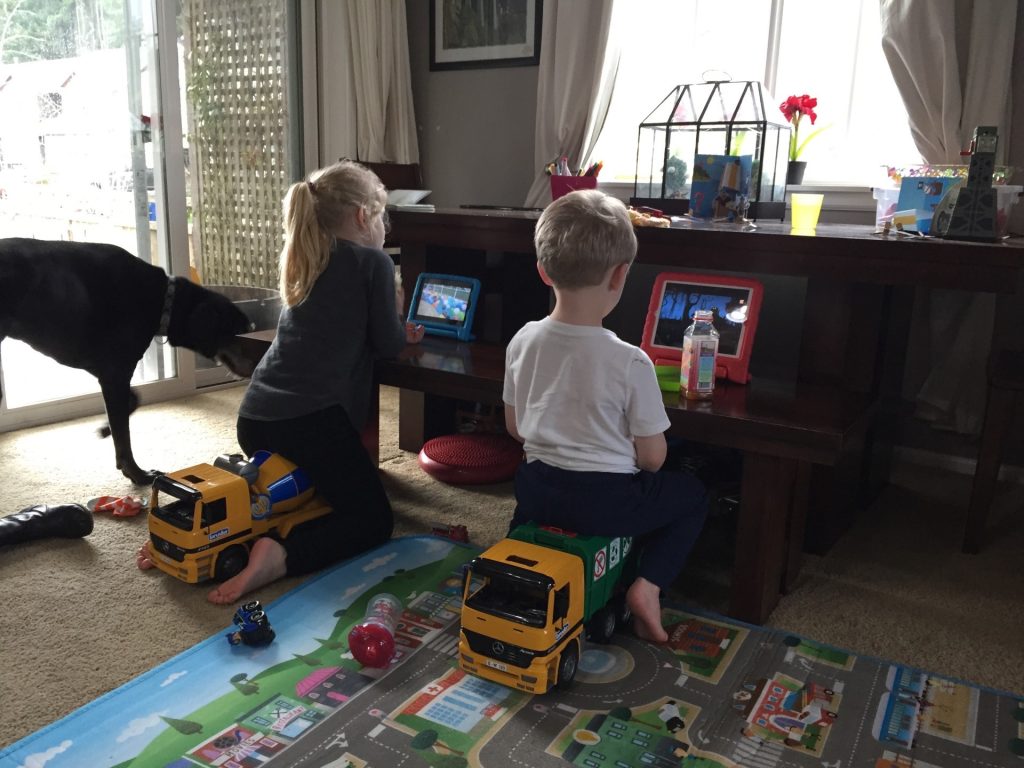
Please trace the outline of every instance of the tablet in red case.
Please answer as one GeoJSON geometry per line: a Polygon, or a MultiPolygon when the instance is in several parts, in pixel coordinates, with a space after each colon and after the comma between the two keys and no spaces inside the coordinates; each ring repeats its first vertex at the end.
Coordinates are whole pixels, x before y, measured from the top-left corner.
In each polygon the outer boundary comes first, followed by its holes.
{"type": "Polygon", "coordinates": [[[720,335],[715,376],[739,383],[748,383],[749,377],[748,368],[763,295],[763,285],[754,279],[708,274],[666,272],[658,275],[653,287],[640,346],[657,365],[680,365],[684,332],[693,320],[693,313],[700,308],[714,312],[713,323],[720,335]]]}

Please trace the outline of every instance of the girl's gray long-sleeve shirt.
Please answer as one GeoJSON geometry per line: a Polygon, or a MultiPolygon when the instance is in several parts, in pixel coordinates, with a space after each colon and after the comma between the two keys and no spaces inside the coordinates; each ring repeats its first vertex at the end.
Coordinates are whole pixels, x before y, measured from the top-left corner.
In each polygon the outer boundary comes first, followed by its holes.
{"type": "Polygon", "coordinates": [[[275,339],[254,372],[239,410],[241,417],[265,421],[292,418],[310,414],[336,404],[344,407],[356,429],[361,429],[366,421],[371,390],[374,358],[394,357],[405,345],[404,321],[399,317],[396,306],[394,265],[390,256],[382,251],[339,240],[332,248],[328,265],[302,304],[282,310],[275,339]]]}

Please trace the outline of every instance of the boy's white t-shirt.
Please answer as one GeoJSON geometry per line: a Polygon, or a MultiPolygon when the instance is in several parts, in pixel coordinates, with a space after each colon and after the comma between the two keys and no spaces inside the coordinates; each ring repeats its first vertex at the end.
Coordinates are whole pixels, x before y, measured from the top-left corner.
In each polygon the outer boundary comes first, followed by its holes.
{"type": "Polygon", "coordinates": [[[516,410],[516,426],[523,439],[528,462],[537,460],[566,470],[632,473],[639,471],[632,437],[651,436],[665,431],[670,426],[651,359],[642,351],[602,327],[571,325],[548,318],[527,323],[513,338],[507,347],[503,399],[516,410]]]}

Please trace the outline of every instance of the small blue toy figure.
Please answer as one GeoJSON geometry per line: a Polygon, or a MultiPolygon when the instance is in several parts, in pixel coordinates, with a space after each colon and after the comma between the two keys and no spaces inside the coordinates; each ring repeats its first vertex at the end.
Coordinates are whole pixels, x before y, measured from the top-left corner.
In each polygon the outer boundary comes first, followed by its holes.
{"type": "Polygon", "coordinates": [[[270,644],[274,639],[276,635],[259,601],[253,600],[241,605],[234,615],[233,623],[239,628],[235,631],[227,633],[226,638],[231,646],[242,644],[254,647],[262,647],[270,644]]]}

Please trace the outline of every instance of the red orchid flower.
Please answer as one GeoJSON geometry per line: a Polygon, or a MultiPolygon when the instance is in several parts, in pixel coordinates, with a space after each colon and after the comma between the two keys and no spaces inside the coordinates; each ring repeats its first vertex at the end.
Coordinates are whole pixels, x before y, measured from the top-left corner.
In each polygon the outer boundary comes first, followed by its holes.
{"type": "Polygon", "coordinates": [[[812,124],[814,124],[817,116],[814,109],[817,105],[817,99],[805,94],[801,96],[790,96],[779,106],[787,120],[792,123],[798,122],[803,115],[809,116],[812,124]]]}
{"type": "Polygon", "coordinates": [[[811,124],[815,123],[817,116],[814,110],[817,105],[817,99],[806,94],[798,96],[790,96],[780,104],[780,109],[787,121],[791,123],[792,129],[790,139],[789,160],[796,161],[809,141],[827,126],[820,128],[804,138],[802,142],[798,140],[800,124],[804,116],[809,117],[811,124]]]}

